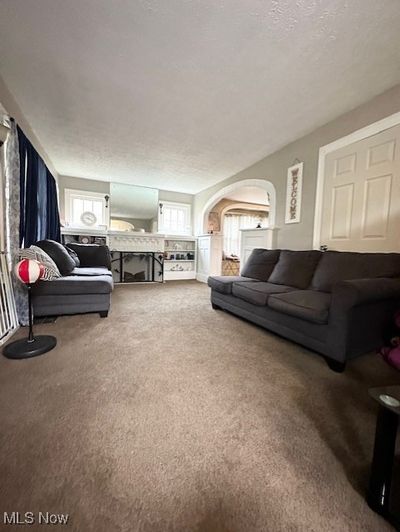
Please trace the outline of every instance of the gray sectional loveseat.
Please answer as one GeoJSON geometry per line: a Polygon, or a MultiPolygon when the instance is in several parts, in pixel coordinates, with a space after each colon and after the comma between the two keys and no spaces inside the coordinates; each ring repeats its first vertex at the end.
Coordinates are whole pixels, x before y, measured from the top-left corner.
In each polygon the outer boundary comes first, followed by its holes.
{"type": "Polygon", "coordinates": [[[226,310],[282,336],[305,346],[325,356],[329,366],[336,371],[343,371],[347,360],[376,349],[382,345],[384,330],[392,318],[394,311],[400,307],[400,253],[363,253],[330,251],[322,252],[314,250],[300,251],[254,249],[239,277],[213,276],[208,278],[208,284],[211,288],[211,301],[213,308],[226,310]]]}
{"type": "Polygon", "coordinates": [[[62,277],[49,281],[40,281],[32,286],[32,299],[34,315],[36,317],[86,313],[99,313],[101,317],[107,317],[110,306],[113,283],[110,254],[107,246],[73,243],[67,244],[67,248],[76,254],[78,267],[72,262],[70,267],[64,264],[65,271],[61,267],[59,254],[54,254],[55,243],[60,247],[60,253],[63,246],[53,242],[48,248],[48,240],[36,243],[42,248],[50,253],[62,272],[62,277]]]}

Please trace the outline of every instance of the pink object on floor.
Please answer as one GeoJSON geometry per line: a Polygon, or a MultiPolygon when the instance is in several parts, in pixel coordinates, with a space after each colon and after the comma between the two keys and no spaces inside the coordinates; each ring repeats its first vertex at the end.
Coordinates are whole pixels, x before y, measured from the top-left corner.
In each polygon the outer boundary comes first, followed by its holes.
{"type": "Polygon", "coordinates": [[[400,346],[397,346],[391,349],[389,348],[387,352],[385,347],[381,352],[381,356],[382,355],[386,362],[396,369],[400,370],[400,346]],[[385,350],[385,353],[382,352],[385,350]]]}
{"type": "Polygon", "coordinates": [[[389,354],[391,350],[391,348],[386,346],[384,347],[382,347],[379,351],[379,353],[385,361],[387,361],[389,354]]]}

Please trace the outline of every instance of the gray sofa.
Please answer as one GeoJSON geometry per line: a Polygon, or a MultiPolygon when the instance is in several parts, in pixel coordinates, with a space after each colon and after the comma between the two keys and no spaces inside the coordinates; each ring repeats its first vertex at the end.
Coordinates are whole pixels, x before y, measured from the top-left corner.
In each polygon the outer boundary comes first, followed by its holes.
{"type": "Polygon", "coordinates": [[[226,310],[282,336],[305,346],[325,356],[329,366],[336,371],[343,371],[347,360],[381,347],[385,328],[392,318],[394,311],[400,307],[400,253],[370,253],[273,250],[254,249],[239,277],[213,276],[208,278],[208,284],[211,288],[211,301],[213,308],[226,310]]]}
{"type": "Polygon", "coordinates": [[[110,306],[113,280],[111,271],[110,254],[107,246],[75,244],[66,245],[76,253],[80,262],[80,267],[75,267],[70,273],[52,281],[40,281],[32,286],[32,298],[34,317],[87,313],[99,313],[101,317],[107,317],[110,306]]]}

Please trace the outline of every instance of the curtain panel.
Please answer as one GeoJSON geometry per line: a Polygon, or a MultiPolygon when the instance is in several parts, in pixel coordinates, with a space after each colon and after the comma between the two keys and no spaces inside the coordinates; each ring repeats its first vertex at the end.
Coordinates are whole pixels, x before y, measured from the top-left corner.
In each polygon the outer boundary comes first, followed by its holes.
{"type": "MultiPolygon", "coordinates": [[[[13,120],[9,119],[10,131],[5,145],[4,158],[4,172],[5,222],[6,232],[5,236],[7,261],[11,271],[13,271],[15,265],[18,261],[18,253],[20,245],[20,160],[19,143],[17,130],[17,126],[13,120]]],[[[12,279],[15,302],[19,323],[22,325],[28,325],[28,301],[26,288],[12,274],[12,279]]]]}
{"type": "Polygon", "coordinates": [[[28,247],[41,239],[50,239],[61,242],[60,227],[56,182],[54,178],[46,166],[43,160],[20,128],[18,127],[19,152],[20,164],[20,247],[28,247]]]}
{"type": "Polygon", "coordinates": [[[266,215],[258,213],[253,215],[235,214],[225,214],[223,228],[223,249],[225,256],[232,256],[230,255],[240,256],[240,236],[241,238],[240,230],[248,228],[256,228],[258,223],[267,219],[266,215]]]}

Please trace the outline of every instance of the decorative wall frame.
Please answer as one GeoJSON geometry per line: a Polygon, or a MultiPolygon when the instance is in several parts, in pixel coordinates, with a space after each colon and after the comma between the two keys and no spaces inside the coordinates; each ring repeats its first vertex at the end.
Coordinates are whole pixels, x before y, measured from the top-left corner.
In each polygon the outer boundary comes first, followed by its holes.
{"type": "Polygon", "coordinates": [[[209,213],[208,220],[208,232],[213,233],[218,232],[221,230],[220,223],[221,225],[220,218],[220,213],[218,212],[212,211],[209,213]]]}
{"type": "Polygon", "coordinates": [[[299,223],[301,218],[302,183],[303,177],[303,162],[300,162],[288,168],[287,179],[286,205],[285,218],[285,224],[295,223],[299,223]]]}

